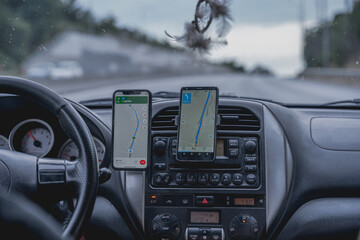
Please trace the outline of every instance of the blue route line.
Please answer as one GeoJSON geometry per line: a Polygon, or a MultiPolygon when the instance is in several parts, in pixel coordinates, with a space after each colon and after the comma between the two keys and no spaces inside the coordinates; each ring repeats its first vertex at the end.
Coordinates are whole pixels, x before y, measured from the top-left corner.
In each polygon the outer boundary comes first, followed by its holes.
{"type": "Polygon", "coordinates": [[[138,130],[139,125],[139,121],[137,113],[135,109],[130,105],[128,106],[131,107],[133,110],[135,114],[137,121],[137,125],[134,135],[132,139],[132,142],[130,148],[130,153],[132,152],[132,148],[134,143],[136,134],[138,130]]]}
{"type": "Polygon", "coordinates": [[[209,90],[205,105],[201,116],[200,123],[196,137],[195,142],[196,144],[197,142],[197,141],[200,131],[202,125],[203,117],[204,114],[207,106],[210,95],[210,90],[209,90]]]}

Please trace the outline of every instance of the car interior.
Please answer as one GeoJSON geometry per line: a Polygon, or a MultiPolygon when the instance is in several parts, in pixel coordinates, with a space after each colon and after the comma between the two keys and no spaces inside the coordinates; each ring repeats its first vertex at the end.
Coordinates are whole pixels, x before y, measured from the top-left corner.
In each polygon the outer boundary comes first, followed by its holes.
{"type": "MultiPolygon", "coordinates": [[[[360,240],[360,115],[358,99],[319,104],[291,104],[255,97],[225,95],[219,90],[224,82],[204,81],[200,84],[185,82],[174,91],[149,91],[141,82],[133,87],[107,84],[113,94],[103,98],[78,101],[66,97],[41,82],[30,80],[23,76],[0,74],[0,219],[1,239],[73,239],[90,240],[101,239],[207,240],[314,240],[360,240]]],[[[209,25],[190,27],[185,38],[205,32],[209,25]]],[[[202,41],[192,45],[188,41],[184,44],[190,49],[204,46],[202,41]]],[[[183,38],[166,33],[170,38],[182,42],[183,38]]],[[[199,0],[192,5],[212,2],[217,0],[199,0]]],[[[261,74],[258,78],[267,78],[261,74]]]]}
{"type": "MultiPolygon", "coordinates": [[[[112,163],[112,127],[107,123],[112,122],[112,102],[99,106],[80,104],[64,99],[49,89],[33,82],[15,77],[1,77],[2,105],[1,134],[10,134],[14,151],[1,150],[1,182],[5,193],[18,191],[49,208],[53,207],[51,201],[67,199],[71,210],[71,196],[76,196],[77,201],[63,232],[62,237],[81,237],[84,231],[86,239],[237,239],[356,239],[359,231],[359,207],[358,190],[360,182],[358,177],[360,128],[357,109],[332,107],[288,107],[270,102],[248,99],[219,99],[218,108],[219,123],[216,128],[218,153],[213,163],[196,163],[180,162],[176,159],[177,131],[176,119],[179,113],[180,98],[165,99],[160,97],[153,97],[149,149],[151,159],[146,171],[116,170],[112,163]],[[17,134],[27,134],[29,129],[50,130],[56,139],[46,158],[23,153],[16,149],[17,134]],[[78,145],[79,158],[75,163],[58,157],[62,146],[70,138],[78,145]],[[98,169],[97,162],[101,151],[105,152],[98,169]],[[103,143],[95,146],[92,136],[103,143]]],[[[5,215],[2,221],[8,221],[5,215]]],[[[43,239],[50,239],[47,234],[43,239]]]]}

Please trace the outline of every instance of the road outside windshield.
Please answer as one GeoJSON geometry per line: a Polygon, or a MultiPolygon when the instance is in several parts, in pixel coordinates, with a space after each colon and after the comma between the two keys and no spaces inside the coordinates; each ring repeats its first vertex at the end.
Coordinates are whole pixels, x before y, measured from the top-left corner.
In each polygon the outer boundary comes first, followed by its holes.
{"type": "MultiPolygon", "coordinates": [[[[153,93],[161,91],[170,91],[179,94],[181,87],[192,86],[217,86],[221,95],[267,99],[288,104],[321,104],[336,101],[360,98],[360,0],[232,0],[218,0],[226,3],[229,17],[225,16],[225,22],[214,19],[203,35],[202,41],[198,42],[187,41],[186,23],[193,23],[198,0],[171,1],[167,0],[148,1],[144,0],[120,1],[116,0],[31,0],[0,1],[0,75],[20,76],[35,81],[48,87],[65,97],[78,102],[104,98],[111,99],[114,89],[148,89],[153,93]],[[199,50],[195,46],[204,48],[199,50]]],[[[206,29],[200,22],[199,28],[206,29]]]]}
{"type": "Polygon", "coordinates": [[[135,96],[128,95],[124,96],[123,94],[118,92],[115,97],[114,114],[113,125],[114,123],[114,128],[113,135],[114,133],[113,156],[114,166],[118,168],[141,168],[142,166],[146,166],[147,160],[148,124],[149,113],[148,108],[148,93],[143,93],[140,95],[133,95],[135,96]]]}
{"type": "Polygon", "coordinates": [[[214,133],[216,117],[216,90],[184,90],[182,93],[182,101],[180,121],[179,143],[178,150],[180,152],[214,152],[214,140],[215,138],[214,133]]]}

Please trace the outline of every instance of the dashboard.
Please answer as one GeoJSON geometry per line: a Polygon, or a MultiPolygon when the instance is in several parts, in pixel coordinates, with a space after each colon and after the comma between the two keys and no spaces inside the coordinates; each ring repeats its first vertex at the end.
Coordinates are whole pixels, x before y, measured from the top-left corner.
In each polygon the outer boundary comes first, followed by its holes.
{"type": "MultiPolygon", "coordinates": [[[[100,166],[109,168],[112,173],[111,179],[100,186],[92,217],[86,231],[86,239],[136,239],[123,209],[124,201],[130,206],[133,217],[151,239],[217,239],[356,239],[360,228],[360,179],[358,174],[360,167],[360,113],[358,109],[302,107],[286,107],[272,103],[253,100],[220,98],[218,111],[221,123],[217,126],[216,159],[214,163],[189,164],[176,161],[177,133],[176,117],[179,110],[179,99],[154,98],[152,108],[151,157],[147,171],[119,171],[112,168],[111,159],[111,134],[112,112],[111,105],[85,107],[76,103],[72,103],[76,110],[81,114],[93,135],[99,158],[100,166]]],[[[53,158],[76,159],[77,154],[76,147],[61,128],[55,117],[40,106],[30,100],[14,96],[0,96],[0,148],[26,152],[42,157],[53,158]]]]}

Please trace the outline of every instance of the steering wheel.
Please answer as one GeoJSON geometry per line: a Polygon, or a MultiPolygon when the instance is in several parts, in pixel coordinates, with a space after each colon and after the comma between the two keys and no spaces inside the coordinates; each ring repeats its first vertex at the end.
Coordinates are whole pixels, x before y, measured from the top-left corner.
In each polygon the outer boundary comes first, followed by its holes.
{"type": "Polygon", "coordinates": [[[63,98],[51,90],[37,83],[25,79],[14,77],[0,76],[0,93],[14,94],[20,96],[33,100],[43,106],[57,117],[62,128],[69,138],[75,142],[79,150],[79,158],[75,161],[71,161],[56,159],[48,159],[13,151],[4,150],[0,150],[0,194],[9,194],[12,192],[17,192],[26,196],[35,201],[35,202],[47,197],[52,198],[57,197],[64,199],[70,194],[77,199],[76,205],[71,218],[68,224],[62,233],[62,238],[69,239],[73,238],[78,239],[81,237],[83,228],[89,219],[93,209],[97,193],[99,172],[96,152],[93,141],[92,136],[83,120],[75,109],[63,98]]]}
{"type": "Polygon", "coordinates": [[[61,237],[62,231],[61,225],[48,215],[45,211],[35,204],[25,198],[25,197],[14,194],[10,194],[5,196],[0,195],[0,229],[2,236],[8,239],[46,240],[48,239],[57,240],[64,240],[66,239],[61,237]]]}

